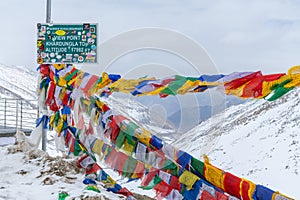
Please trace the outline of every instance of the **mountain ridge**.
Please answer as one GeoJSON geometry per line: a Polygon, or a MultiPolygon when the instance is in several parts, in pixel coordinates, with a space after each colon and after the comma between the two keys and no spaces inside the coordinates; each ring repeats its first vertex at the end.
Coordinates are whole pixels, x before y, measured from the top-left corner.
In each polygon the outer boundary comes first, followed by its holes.
{"type": "Polygon", "coordinates": [[[0,97],[5,98],[21,98],[29,100],[37,99],[37,89],[36,89],[38,84],[37,81],[38,73],[30,70],[27,68],[20,66],[8,66],[1,64],[0,65],[0,97]]]}

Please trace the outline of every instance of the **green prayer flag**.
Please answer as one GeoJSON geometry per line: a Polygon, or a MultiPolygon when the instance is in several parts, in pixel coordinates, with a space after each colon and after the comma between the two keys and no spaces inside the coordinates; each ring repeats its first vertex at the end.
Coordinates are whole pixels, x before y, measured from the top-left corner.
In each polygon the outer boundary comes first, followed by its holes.
{"type": "Polygon", "coordinates": [[[73,71],[75,72],[73,72],[67,76],[66,75],[65,79],[68,83],[74,76],[74,75],[78,74],[76,73],[80,71],[77,69],[75,70],[73,71]]]}
{"type": "Polygon", "coordinates": [[[288,88],[282,87],[277,88],[274,92],[274,93],[271,97],[266,100],[270,101],[273,101],[281,97],[294,88],[295,87],[288,88]]]}
{"type": "Polygon", "coordinates": [[[100,193],[100,191],[97,186],[93,185],[89,185],[84,189],[94,191],[98,193],[100,193]]]}
{"type": "Polygon", "coordinates": [[[74,145],[74,155],[77,156],[79,155],[81,151],[82,151],[80,146],[79,145],[78,141],[75,140],[74,145]]]}
{"type": "Polygon", "coordinates": [[[60,116],[59,112],[57,112],[55,113],[54,122],[55,126],[59,125],[58,124],[59,119],[60,121],[60,116]]]}
{"type": "Polygon", "coordinates": [[[60,191],[58,200],[65,200],[66,197],[70,195],[66,192],[61,192],[60,191]]]}
{"type": "Polygon", "coordinates": [[[125,138],[125,134],[121,129],[116,139],[116,144],[115,144],[118,149],[119,147],[119,149],[123,146],[125,138]]]}
{"type": "Polygon", "coordinates": [[[169,159],[166,159],[164,164],[162,168],[162,170],[171,170],[171,174],[175,176],[179,175],[178,174],[178,166],[173,162],[169,159]]]}
{"type": "Polygon", "coordinates": [[[140,128],[139,127],[139,126],[132,122],[129,122],[125,131],[127,140],[129,144],[134,145],[135,145],[135,142],[133,137],[134,137],[136,129],[140,128]]]}
{"type": "Polygon", "coordinates": [[[140,186],[140,188],[147,190],[151,190],[152,189],[163,180],[158,176],[156,175],[150,182],[147,186],[140,186]]]}
{"type": "Polygon", "coordinates": [[[181,87],[182,87],[187,80],[185,77],[180,76],[176,75],[176,79],[174,81],[170,82],[168,86],[160,92],[163,94],[175,95],[177,94],[177,90],[181,87]]]}
{"type": "Polygon", "coordinates": [[[186,79],[192,81],[193,82],[199,80],[199,78],[193,77],[186,77],[186,79]]]}
{"type": "Polygon", "coordinates": [[[191,160],[192,172],[196,172],[195,171],[199,173],[203,176],[204,176],[204,163],[199,160],[198,160],[195,158],[193,156],[191,160]]]}
{"type": "Polygon", "coordinates": [[[274,90],[276,90],[274,89],[282,87],[286,84],[288,83],[293,79],[288,79],[279,84],[275,84],[269,89],[274,90]]]}
{"type": "Polygon", "coordinates": [[[130,178],[134,172],[135,169],[137,164],[137,160],[133,158],[130,156],[128,156],[128,157],[122,171],[122,176],[124,176],[130,178]]]}

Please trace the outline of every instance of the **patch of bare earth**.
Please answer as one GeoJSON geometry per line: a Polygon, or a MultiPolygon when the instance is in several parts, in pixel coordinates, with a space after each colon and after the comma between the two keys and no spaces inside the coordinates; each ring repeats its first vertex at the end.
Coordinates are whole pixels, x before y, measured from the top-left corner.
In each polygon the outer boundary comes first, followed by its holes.
{"type": "MultiPolygon", "coordinates": [[[[60,157],[52,157],[43,151],[38,149],[31,150],[26,143],[22,142],[8,148],[8,153],[11,154],[22,152],[24,153],[24,163],[30,163],[37,166],[41,166],[40,174],[35,178],[42,178],[42,185],[52,185],[58,182],[63,182],[71,184],[82,180],[77,180],[77,174],[84,174],[84,170],[77,167],[76,160],[78,159],[75,157],[67,156],[67,155],[60,157]]],[[[93,194],[83,194],[77,197],[67,198],[74,200],[110,200],[110,198],[106,197],[102,194],[97,193],[93,194]]],[[[153,198],[147,197],[149,196],[134,193],[134,197],[138,200],[153,200],[153,198]]],[[[22,169],[16,173],[23,175],[29,173],[22,169]]],[[[109,186],[101,183],[97,185],[104,189],[109,186]]],[[[121,195],[120,194],[119,199],[125,199],[127,198],[121,195]]]]}

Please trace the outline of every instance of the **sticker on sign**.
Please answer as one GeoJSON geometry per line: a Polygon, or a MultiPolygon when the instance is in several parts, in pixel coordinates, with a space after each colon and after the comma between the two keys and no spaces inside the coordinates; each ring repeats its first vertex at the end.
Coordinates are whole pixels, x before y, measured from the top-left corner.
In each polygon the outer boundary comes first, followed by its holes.
{"type": "Polygon", "coordinates": [[[97,63],[97,23],[70,24],[47,24],[37,23],[37,60],[38,64],[63,63],[97,63]]]}

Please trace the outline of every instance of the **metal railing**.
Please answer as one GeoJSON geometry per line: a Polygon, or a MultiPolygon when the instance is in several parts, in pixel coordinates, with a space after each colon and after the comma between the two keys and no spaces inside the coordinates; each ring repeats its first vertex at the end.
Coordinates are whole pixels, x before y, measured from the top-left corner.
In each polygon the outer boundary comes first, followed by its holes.
{"type": "Polygon", "coordinates": [[[26,133],[30,133],[33,129],[35,126],[35,122],[37,118],[38,112],[37,100],[14,99],[5,98],[1,98],[0,101],[0,133],[5,134],[14,133],[18,130],[20,130],[26,133]]]}

